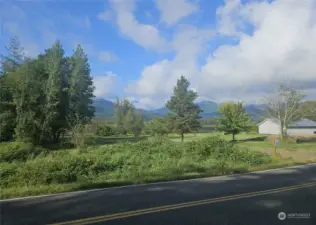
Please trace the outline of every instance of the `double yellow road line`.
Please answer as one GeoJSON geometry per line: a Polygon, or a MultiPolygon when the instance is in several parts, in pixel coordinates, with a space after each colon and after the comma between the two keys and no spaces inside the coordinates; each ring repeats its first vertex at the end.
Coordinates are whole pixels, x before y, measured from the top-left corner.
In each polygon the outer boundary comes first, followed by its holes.
{"type": "Polygon", "coordinates": [[[279,188],[261,191],[247,193],[227,196],[196,201],[192,201],[183,203],[168,205],[157,207],[150,208],[131,211],[124,212],[101,216],[86,218],[58,223],[52,224],[50,225],[83,225],[103,222],[111,220],[126,218],[130,217],[143,215],[153,213],[161,212],[179,209],[189,207],[217,203],[222,202],[239,199],[248,198],[265,195],[278,193],[283,192],[316,186],[316,182],[312,182],[303,184],[279,188]]]}

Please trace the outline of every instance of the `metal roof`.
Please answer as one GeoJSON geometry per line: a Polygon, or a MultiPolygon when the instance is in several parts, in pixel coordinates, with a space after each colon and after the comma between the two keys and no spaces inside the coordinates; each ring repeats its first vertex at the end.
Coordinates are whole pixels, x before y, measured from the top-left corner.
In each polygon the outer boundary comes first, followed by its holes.
{"type": "Polygon", "coordinates": [[[299,121],[297,121],[295,122],[290,125],[292,127],[316,127],[316,122],[308,119],[303,119],[299,121]]]}
{"type": "MultiPolygon", "coordinates": [[[[303,119],[298,121],[297,121],[289,125],[289,127],[316,127],[316,122],[308,119],[303,119]]],[[[276,124],[280,124],[279,120],[277,119],[271,118],[269,118],[264,120],[258,124],[257,125],[259,126],[265,122],[268,121],[270,121],[276,124]]]]}

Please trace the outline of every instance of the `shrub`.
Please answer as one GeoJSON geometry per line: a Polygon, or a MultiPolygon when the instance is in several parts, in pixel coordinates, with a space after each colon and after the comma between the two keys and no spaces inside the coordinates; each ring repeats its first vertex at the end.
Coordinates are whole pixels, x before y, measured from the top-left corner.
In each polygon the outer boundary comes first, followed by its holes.
{"type": "Polygon", "coordinates": [[[15,160],[22,161],[24,161],[30,158],[32,158],[42,153],[46,153],[49,151],[39,146],[34,146],[34,145],[30,143],[18,142],[9,142],[7,143],[2,143],[0,147],[0,162],[11,162],[15,160]]]}
{"type": "Polygon", "coordinates": [[[251,125],[247,131],[247,133],[252,134],[258,134],[258,126],[256,125],[252,125],[252,127],[251,125]]]}
{"type": "Polygon", "coordinates": [[[107,125],[100,125],[102,126],[98,126],[97,129],[96,134],[99,136],[110,136],[115,134],[115,133],[113,129],[113,128],[107,125]]]}
{"type": "Polygon", "coordinates": [[[27,161],[27,162],[18,166],[14,164],[1,164],[1,186],[8,186],[8,184],[21,186],[26,185],[46,185],[56,183],[68,183],[77,181],[81,179],[89,179],[99,174],[104,172],[113,170],[115,167],[104,161],[101,161],[94,157],[92,158],[80,155],[73,155],[68,154],[64,155],[50,156],[27,161]]]}
{"type": "Polygon", "coordinates": [[[7,185],[14,182],[10,182],[10,178],[12,178],[16,177],[16,173],[18,168],[18,164],[14,163],[10,163],[4,162],[6,163],[1,163],[0,176],[0,187],[4,187],[9,186],[7,185]]]}
{"type": "Polygon", "coordinates": [[[93,135],[89,131],[89,127],[88,125],[76,124],[78,125],[74,125],[71,130],[71,142],[74,146],[78,148],[83,149],[87,148],[88,145],[92,145],[95,144],[95,139],[93,135]]]}
{"type": "Polygon", "coordinates": [[[185,143],[178,143],[163,139],[155,139],[132,143],[127,142],[118,144],[100,146],[85,152],[74,150],[63,150],[52,152],[46,155],[22,162],[6,163],[1,163],[1,187],[13,187],[58,184],[86,181],[93,182],[93,181],[122,180],[133,182],[143,182],[160,178],[168,179],[174,179],[187,173],[200,173],[207,172],[214,175],[230,174],[237,169],[233,165],[242,165],[243,172],[248,165],[255,165],[270,162],[271,157],[258,152],[253,152],[247,149],[242,149],[228,142],[216,137],[185,143]]]}

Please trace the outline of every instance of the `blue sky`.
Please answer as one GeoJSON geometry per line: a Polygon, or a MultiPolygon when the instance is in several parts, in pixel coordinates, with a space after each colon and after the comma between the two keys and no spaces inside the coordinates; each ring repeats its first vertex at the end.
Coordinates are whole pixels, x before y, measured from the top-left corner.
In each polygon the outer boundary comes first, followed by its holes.
{"type": "Polygon", "coordinates": [[[184,75],[190,80],[192,88],[200,94],[199,100],[223,101],[229,99],[256,102],[279,80],[288,80],[302,84],[311,96],[315,97],[316,78],[315,69],[316,37],[315,0],[268,0],[131,0],[120,0],[90,1],[86,0],[56,1],[9,1],[1,0],[0,5],[0,18],[2,26],[0,41],[0,53],[4,52],[4,46],[10,36],[18,35],[27,55],[35,56],[50,46],[56,39],[60,39],[68,56],[79,42],[88,54],[96,88],[95,96],[110,99],[116,97],[129,98],[139,107],[150,109],[162,106],[172,93],[173,86],[179,76],[184,75]]]}

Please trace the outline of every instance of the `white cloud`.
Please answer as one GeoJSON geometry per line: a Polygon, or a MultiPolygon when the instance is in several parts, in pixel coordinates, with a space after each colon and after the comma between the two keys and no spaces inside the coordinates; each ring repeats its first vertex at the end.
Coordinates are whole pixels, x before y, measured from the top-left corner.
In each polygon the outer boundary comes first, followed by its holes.
{"type": "Polygon", "coordinates": [[[136,108],[143,109],[152,110],[157,108],[157,106],[164,106],[168,99],[166,98],[164,99],[160,98],[148,97],[144,97],[139,99],[132,104],[134,104],[136,108]]]}
{"type": "Polygon", "coordinates": [[[197,60],[197,57],[203,49],[203,44],[213,36],[213,32],[209,30],[200,30],[192,26],[182,26],[177,31],[171,44],[174,51],[176,51],[176,57],[172,60],[165,60],[159,61],[149,66],[145,67],[141,74],[141,79],[131,84],[127,87],[126,92],[135,94],[141,97],[140,102],[144,101],[150,106],[150,101],[157,106],[157,105],[165,103],[162,101],[157,101],[157,96],[161,96],[163,98],[168,98],[172,92],[177,79],[182,75],[192,80],[196,76],[199,71],[197,60]],[[150,99],[156,99],[153,101],[150,99]]]}
{"type": "Polygon", "coordinates": [[[241,34],[239,30],[243,28],[243,23],[240,12],[242,11],[243,7],[241,3],[241,0],[225,0],[225,4],[217,9],[216,13],[218,17],[218,25],[217,23],[218,28],[218,32],[222,35],[234,36],[237,35],[237,36],[241,34]]]}
{"type": "Polygon", "coordinates": [[[117,58],[115,54],[111,52],[106,51],[103,51],[99,52],[99,60],[105,62],[113,62],[117,61],[117,58]]]}
{"type": "MultiPolygon", "coordinates": [[[[136,6],[135,0],[110,0],[110,4],[115,14],[115,20],[118,27],[121,33],[126,36],[132,40],[137,44],[145,48],[149,49],[153,49],[159,51],[164,51],[166,48],[166,41],[160,34],[159,30],[155,27],[151,25],[147,24],[143,24],[138,21],[133,14],[135,10],[136,6]]],[[[101,18],[103,20],[102,15],[101,18]]]]}
{"type": "Polygon", "coordinates": [[[104,21],[108,21],[112,19],[113,15],[113,13],[109,10],[105,10],[105,11],[98,14],[97,17],[98,19],[104,21]]]}
{"type": "Polygon", "coordinates": [[[290,80],[298,82],[312,90],[316,90],[316,18],[315,14],[316,8],[316,0],[283,0],[252,2],[243,5],[238,1],[229,0],[224,7],[228,10],[217,11],[222,15],[219,19],[220,34],[237,36],[239,41],[237,44],[227,44],[221,46],[208,56],[205,64],[201,66],[197,61],[200,52],[208,38],[199,38],[203,30],[196,29],[195,32],[184,30],[176,36],[172,45],[177,54],[173,60],[162,60],[144,68],[139,80],[129,85],[126,91],[137,95],[144,99],[160,96],[162,99],[171,94],[177,78],[181,75],[186,76],[199,94],[205,98],[220,100],[233,99],[241,99],[251,102],[255,102],[266,94],[267,90],[282,80],[290,80]],[[224,15],[229,18],[239,18],[231,21],[223,23],[224,15]]]}
{"type": "Polygon", "coordinates": [[[209,58],[207,63],[202,67],[202,72],[198,78],[202,93],[206,93],[210,89],[223,94],[222,89],[230,90],[229,96],[234,96],[238,95],[243,96],[262,91],[280,80],[289,79],[308,83],[316,80],[316,64],[314,63],[316,55],[316,36],[316,21],[313,17],[316,8],[315,1],[309,0],[303,0],[298,2],[294,0],[280,0],[270,3],[265,2],[257,3],[253,3],[243,6],[241,11],[247,22],[251,22],[254,26],[253,36],[244,34],[240,38],[240,43],[236,46],[223,46],[215,51],[209,58]]]}
{"type": "Polygon", "coordinates": [[[93,82],[95,87],[94,95],[97,97],[104,97],[111,92],[115,85],[117,76],[114,73],[110,72],[106,72],[105,75],[98,76],[94,76],[93,78],[93,82]]]}
{"type": "Polygon", "coordinates": [[[191,2],[193,1],[187,0],[156,0],[156,5],[160,12],[161,16],[161,21],[168,25],[173,25],[177,23],[182,19],[186,17],[199,10],[199,8],[198,4],[191,2]]]}

